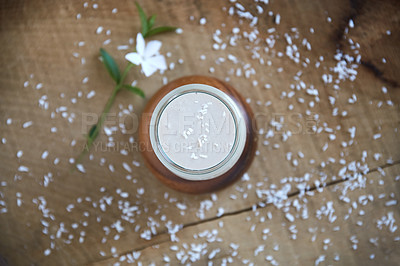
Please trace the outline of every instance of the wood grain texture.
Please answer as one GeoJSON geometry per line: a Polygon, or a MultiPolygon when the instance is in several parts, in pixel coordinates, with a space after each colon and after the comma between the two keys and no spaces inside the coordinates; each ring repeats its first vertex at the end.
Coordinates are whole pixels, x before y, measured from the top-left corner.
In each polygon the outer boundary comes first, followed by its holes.
{"type": "MultiPolygon", "coordinates": [[[[399,164],[383,169],[387,176],[383,176],[377,170],[366,175],[366,189],[356,188],[347,194],[348,203],[342,201],[338,192],[353,186],[357,181],[348,181],[331,187],[322,193],[317,191],[308,192],[306,196],[293,197],[285,204],[284,211],[276,211],[272,205],[255,208],[251,211],[225,216],[217,220],[208,221],[195,226],[189,226],[180,231],[177,235],[179,242],[165,242],[141,250],[139,258],[134,262],[139,261],[146,265],[153,263],[157,265],[169,262],[172,266],[180,263],[178,256],[170,255],[172,250],[181,253],[181,257],[187,256],[187,263],[194,265],[203,265],[212,260],[217,266],[232,259],[235,264],[252,263],[256,265],[263,265],[276,262],[280,265],[314,265],[316,260],[321,256],[321,265],[340,265],[344,263],[350,265],[357,265],[361,260],[367,265],[383,264],[388,265],[397,265],[400,256],[397,251],[400,247],[399,241],[395,239],[390,231],[390,226],[376,227],[377,222],[391,212],[399,219],[399,212],[394,205],[388,208],[384,205],[388,200],[390,193],[396,194],[400,187],[393,177],[399,173],[400,169],[399,164]],[[197,253],[192,251],[193,246],[197,246],[200,253],[206,253],[200,259],[196,259],[197,253]],[[287,219],[286,214],[293,214],[295,223],[287,219]],[[378,180],[384,180],[385,186],[377,186],[378,180]],[[374,219],[369,214],[374,212],[374,219]],[[355,212],[354,217],[349,214],[355,212]]],[[[111,265],[121,261],[121,257],[98,262],[91,265],[111,265]]],[[[123,254],[122,263],[127,262],[131,254],[123,254]]]]}
{"type": "MultiPolygon", "coordinates": [[[[382,79],[394,86],[399,87],[400,81],[399,63],[398,57],[400,47],[395,44],[400,42],[400,37],[398,29],[400,26],[400,16],[398,12],[398,1],[386,0],[384,1],[353,1],[353,6],[354,12],[351,17],[357,27],[354,28],[348,27],[349,35],[350,38],[364,47],[361,52],[363,64],[371,70],[377,77],[382,79]]],[[[342,42],[345,50],[350,50],[350,45],[345,38],[342,42]]]]}
{"type": "MultiPolygon", "coordinates": [[[[139,260],[161,262],[165,253],[172,261],[177,252],[168,248],[174,244],[185,250],[184,243],[202,244],[205,238],[193,239],[194,234],[219,227],[218,236],[223,242],[213,242],[207,254],[196,262],[204,264],[213,248],[222,250],[214,257],[216,265],[231,256],[238,264],[243,258],[263,264],[268,253],[282,264],[298,265],[311,264],[321,255],[326,255],[327,264],[376,265],[379,260],[394,266],[398,257],[398,241],[392,241],[398,230],[393,235],[387,227],[377,228],[377,221],[391,211],[399,225],[399,205],[385,206],[385,202],[399,197],[398,181],[394,181],[399,174],[398,163],[400,159],[399,113],[400,91],[396,83],[386,81],[396,77],[396,69],[379,68],[387,79],[378,78],[366,65],[358,64],[356,80],[345,79],[336,84],[337,74],[332,71],[339,63],[334,58],[338,47],[355,57],[356,51],[371,62],[380,62],[383,55],[394,67],[400,63],[397,41],[398,28],[387,28],[393,21],[393,10],[381,10],[375,24],[365,15],[346,36],[360,42],[360,49],[343,46],[344,29],[354,11],[349,1],[270,1],[259,16],[257,42],[252,42],[242,34],[253,31],[248,20],[226,13],[236,5],[227,1],[197,1],[193,0],[139,1],[148,14],[157,14],[157,25],[177,25],[183,29],[183,34],[167,34],[154,37],[163,42],[161,54],[172,53],[166,60],[176,65],[164,73],[145,78],[137,67],[128,76],[128,81],[135,81],[145,91],[147,100],[163,85],[163,78],[170,80],[189,75],[212,75],[234,85],[249,103],[257,118],[259,132],[256,156],[245,177],[229,187],[214,194],[189,195],[172,190],[157,180],[143,164],[143,160],[136,146],[138,122],[146,102],[127,92],[119,93],[105,126],[119,128],[111,136],[101,133],[90,154],[83,163],[87,173],[72,172],[70,160],[79,154],[85,142],[84,135],[110,95],[113,84],[98,57],[100,46],[108,50],[122,68],[125,64],[124,55],[129,50],[118,50],[119,45],[128,45],[130,51],[136,47],[130,41],[141,27],[133,1],[89,1],[87,8],[81,1],[39,1],[0,1],[0,10],[0,168],[0,254],[11,265],[59,265],[114,264],[124,255],[142,250],[139,260]],[[373,183],[351,195],[351,203],[363,194],[372,194],[376,200],[366,206],[362,219],[354,209],[347,220],[343,220],[351,207],[339,198],[341,188],[335,191],[334,184],[344,181],[338,173],[353,162],[357,172],[362,174],[366,164],[369,169],[368,180],[373,183]],[[301,198],[303,206],[308,207],[310,219],[300,220],[291,205],[297,198],[283,199],[281,208],[270,205],[253,212],[253,207],[262,206],[281,190],[290,196],[303,193],[308,189],[314,189],[314,195],[301,198]],[[338,233],[324,215],[320,221],[315,214],[326,201],[332,201],[338,218],[334,223],[342,229],[338,233]],[[372,44],[357,34],[371,24],[376,25],[376,32],[392,31],[392,37],[379,34],[380,39],[372,44]],[[214,36],[219,29],[222,42],[228,44],[235,27],[241,30],[235,46],[227,45],[226,49],[213,50],[214,36]],[[302,63],[296,63],[286,55],[286,33],[300,51],[302,63]],[[297,241],[288,241],[292,235],[284,211],[287,206],[295,217],[297,241]],[[234,257],[230,241],[239,244],[240,258],[234,257]],[[179,243],[171,242],[172,232],[181,228],[179,243]],[[265,243],[261,232],[265,226],[271,230],[265,243]],[[265,225],[259,218],[269,214],[274,218],[265,225]],[[353,251],[351,239],[355,234],[359,248],[353,251]],[[330,73],[334,82],[325,83],[322,76],[330,73]],[[253,252],[260,245],[267,245],[257,257],[253,252]],[[328,238],[334,243],[325,250],[323,240],[328,238]],[[307,94],[312,84],[319,96],[307,94]],[[266,38],[273,38],[275,45],[269,48],[266,38]],[[132,168],[132,174],[121,165],[125,162],[132,168]],[[276,242],[282,246],[276,253],[272,252],[276,242]],[[302,43],[305,38],[311,45],[310,51],[302,43]],[[92,89],[96,94],[91,100],[86,97],[92,89]],[[309,242],[313,234],[317,234],[318,242],[309,242]],[[201,17],[208,19],[205,25],[198,24],[201,17]],[[281,16],[280,25],[275,24],[277,13],[281,16]],[[34,122],[30,127],[22,128],[26,121],[34,122]],[[341,261],[334,261],[335,252],[340,255],[341,261]],[[378,238],[378,244],[370,243],[370,238],[378,238]],[[104,28],[101,34],[95,34],[100,25],[104,28]],[[119,124],[124,124],[127,133],[122,132],[119,124]],[[27,172],[17,170],[22,166],[29,168],[27,172]],[[348,130],[355,127],[354,139],[348,130]],[[41,158],[44,151],[49,151],[46,159],[41,158]],[[237,62],[228,59],[229,55],[235,56],[237,62]],[[17,159],[17,151],[23,151],[23,155],[17,159]],[[375,253],[376,261],[368,258],[375,253]],[[283,120],[281,128],[275,123],[283,120]],[[51,255],[43,255],[48,248],[51,255]],[[257,229],[249,230],[254,223],[257,229]],[[375,183],[382,178],[384,183],[375,183]]],[[[253,1],[240,1],[245,9],[254,14],[258,12],[253,1]]],[[[354,176],[353,171],[345,170],[347,179],[354,176]]]]}

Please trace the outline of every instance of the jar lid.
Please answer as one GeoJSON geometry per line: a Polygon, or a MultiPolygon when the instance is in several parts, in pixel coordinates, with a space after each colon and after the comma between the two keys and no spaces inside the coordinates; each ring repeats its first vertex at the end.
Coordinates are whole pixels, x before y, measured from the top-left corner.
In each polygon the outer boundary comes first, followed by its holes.
{"type": "Polygon", "coordinates": [[[156,156],[167,169],[181,178],[192,181],[199,181],[212,179],[221,176],[232,168],[238,161],[244,149],[246,142],[246,125],[239,107],[233,99],[226,93],[212,86],[203,84],[187,84],[174,89],[165,95],[157,104],[152,114],[149,125],[149,135],[152,148],[156,156]]]}

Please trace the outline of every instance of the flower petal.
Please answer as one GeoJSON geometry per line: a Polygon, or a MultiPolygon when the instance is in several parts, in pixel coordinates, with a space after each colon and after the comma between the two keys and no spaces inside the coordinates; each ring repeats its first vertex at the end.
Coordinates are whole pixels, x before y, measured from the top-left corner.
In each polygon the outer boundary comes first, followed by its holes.
{"type": "Polygon", "coordinates": [[[167,68],[165,57],[162,55],[157,55],[146,59],[146,62],[155,67],[158,69],[162,70],[166,70],[167,68]]]}
{"type": "Polygon", "coordinates": [[[157,71],[157,67],[152,65],[145,61],[143,61],[142,64],[142,70],[146,77],[148,77],[155,73],[157,71]]]}
{"type": "Polygon", "coordinates": [[[136,48],[137,52],[141,55],[144,55],[145,49],[145,42],[143,37],[141,33],[139,33],[137,34],[136,43],[136,48]]]}
{"type": "Polygon", "coordinates": [[[129,53],[125,55],[125,59],[136,65],[140,65],[142,62],[143,61],[141,56],[137,53],[129,53]]]}
{"type": "Polygon", "coordinates": [[[157,54],[162,45],[162,42],[155,40],[148,42],[145,48],[144,55],[143,53],[144,58],[148,58],[152,56],[157,54]]]}

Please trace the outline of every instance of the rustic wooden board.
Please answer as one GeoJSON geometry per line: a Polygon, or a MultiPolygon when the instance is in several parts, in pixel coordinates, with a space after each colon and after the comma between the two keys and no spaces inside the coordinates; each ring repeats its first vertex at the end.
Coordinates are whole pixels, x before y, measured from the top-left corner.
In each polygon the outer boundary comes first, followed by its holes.
{"type": "Polygon", "coordinates": [[[365,176],[365,186],[357,179],[332,186],[320,192],[313,191],[301,196],[294,196],[284,203],[281,210],[277,210],[275,206],[269,205],[246,212],[226,216],[194,226],[188,226],[175,235],[180,242],[169,241],[143,249],[135,254],[131,252],[118,257],[99,262],[91,265],[108,265],[120,262],[141,262],[145,265],[153,263],[157,265],[167,263],[174,265],[185,263],[194,263],[191,265],[204,265],[211,261],[218,265],[229,261],[235,265],[253,263],[257,265],[279,265],[314,265],[319,259],[321,265],[345,264],[350,265],[374,265],[378,264],[397,265],[400,256],[398,252],[400,245],[397,222],[400,217],[397,205],[388,206],[393,199],[399,201],[398,191],[400,187],[399,179],[400,165],[386,167],[382,172],[373,171],[365,176]],[[383,217],[388,217],[388,213],[392,213],[394,220],[385,225],[379,225],[383,217]],[[345,188],[349,189],[344,198],[342,192],[345,188]],[[293,221],[288,220],[287,214],[293,215],[293,221]]]}
{"type": "MultiPolygon", "coordinates": [[[[110,257],[142,249],[144,262],[151,246],[161,242],[160,250],[168,251],[167,220],[172,225],[186,225],[181,238],[190,240],[198,227],[211,228],[221,220],[225,223],[224,236],[227,237],[237,230],[247,233],[235,219],[216,217],[219,212],[250,216],[249,225],[259,219],[250,212],[251,207],[266,199],[266,195],[257,194],[257,189],[272,191],[273,185],[282,188],[285,180],[292,185],[287,193],[294,194],[299,191],[298,185],[304,183],[310,188],[322,184],[330,184],[342,178],[337,175],[343,167],[354,161],[373,169],[400,161],[399,112],[400,91],[393,78],[395,72],[385,71],[388,64],[395,67],[400,61],[396,43],[398,32],[398,13],[384,12],[376,19],[381,21],[378,32],[393,31],[391,36],[380,35],[380,41],[369,47],[359,35],[357,20],[346,38],[353,38],[362,45],[358,52],[371,63],[379,62],[384,55],[389,61],[385,66],[377,65],[385,75],[377,76],[367,65],[358,65],[356,81],[340,81],[340,89],[335,89],[333,83],[324,83],[321,75],[330,74],[338,62],[333,58],[339,46],[351,56],[357,55],[348,43],[342,40],[344,29],[355,12],[348,1],[272,1],[267,5],[260,4],[265,10],[258,23],[258,43],[251,42],[242,36],[237,41],[237,46],[227,46],[226,50],[213,50],[213,34],[220,29],[223,42],[229,43],[234,26],[250,33],[249,21],[226,13],[236,4],[225,1],[193,1],[141,2],[146,12],[158,14],[158,24],[177,25],[183,29],[183,34],[168,34],[154,37],[163,42],[162,53],[171,52],[168,63],[175,63],[175,68],[147,79],[136,71],[128,76],[146,91],[147,99],[162,86],[164,76],[170,81],[181,76],[195,74],[211,75],[227,80],[249,100],[254,112],[259,115],[258,126],[264,132],[259,136],[258,154],[244,179],[217,193],[194,196],[176,192],[160,184],[144,166],[139,153],[129,142],[131,135],[137,140],[137,133],[123,134],[119,131],[112,135],[113,140],[129,150],[127,157],[117,150],[104,148],[109,138],[102,133],[98,140],[99,149],[92,149],[93,160],[84,159],[86,174],[71,171],[70,159],[78,155],[84,143],[84,135],[89,127],[83,120],[85,114],[99,114],[111,92],[112,83],[98,57],[98,49],[102,46],[115,56],[119,65],[123,67],[125,50],[118,50],[119,45],[135,46],[129,43],[140,27],[133,1],[88,2],[88,7],[77,1],[63,1],[56,3],[44,1],[5,1],[0,4],[0,45],[2,70],[0,74],[0,138],[7,140],[0,147],[0,202],[0,232],[0,254],[12,264],[53,264],[66,265],[98,262],[111,263],[110,257]],[[287,45],[285,33],[290,34],[301,53],[301,59],[309,58],[310,64],[306,68],[284,56],[287,45]],[[308,89],[311,84],[318,90],[319,102],[304,90],[291,90],[290,85],[299,85],[302,80],[308,89]],[[285,117],[284,131],[291,130],[292,136],[283,141],[282,131],[271,125],[271,120],[285,117]],[[123,204],[135,205],[130,222],[122,220],[123,204]],[[267,52],[261,52],[266,47],[265,38],[275,36],[276,45],[267,52]],[[104,229],[119,221],[125,230],[119,233],[114,228],[106,235],[104,229]],[[255,74],[249,77],[235,75],[238,68],[243,72],[253,67],[255,74]],[[39,100],[45,95],[49,104],[48,111],[39,106],[39,100]],[[112,201],[103,212],[98,206],[112,197],[112,201]],[[305,37],[312,46],[310,52],[301,44],[305,37]],[[143,239],[152,226],[156,229],[149,240],[143,239]],[[128,163],[134,171],[130,174],[122,166],[122,162],[128,163]],[[254,50],[259,52],[265,63],[260,65],[254,50]],[[45,188],[44,181],[50,172],[52,179],[45,188]],[[93,89],[97,94],[88,100],[86,95],[93,89]],[[121,197],[119,190],[130,193],[127,199],[121,197]],[[34,124],[26,129],[21,126],[29,120],[34,124]],[[347,130],[356,127],[354,140],[347,130]],[[63,225],[68,232],[56,237],[63,225]],[[228,59],[229,53],[237,58],[237,64],[228,59]],[[28,172],[17,171],[21,165],[29,168],[28,172]],[[201,17],[208,19],[205,25],[198,24],[201,17]],[[348,103],[353,94],[357,97],[356,103],[348,103]],[[275,24],[276,14],[282,17],[279,25],[275,24]],[[50,155],[45,159],[40,158],[46,149],[50,155]],[[99,26],[105,27],[101,34],[95,34],[99,26]],[[20,149],[24,152],[20,159],[15,156],[20,149]],[[295,179],[309,175],[307,182],[295,179]],[[54,242],[49,256],[43,255],[54,242]],[[302,74],[298,81],[294,76],[301,70],[302,74]],[[337,98],[333,107],[329,96],[337,98]],[[394,47],[385,54],[383,47],[394,47]],[[275,134],[270,137],[264,137],[270,130],[275,134]],[[296,94],[290,98],[285,95],[292,91],[296,94]],[[319,128],[318,132],[311,131],[313,125],[319,128]],[[339,115],[332,115],[336,106],[339,115]],[[113,173],[109,169],[110,164],[116,169],[113,173]],[[86,84],[82,82],[85,77],[90,78],[86,84]],[[264,15],[273,10],[274,16],[264,15]],[[299,37],[295,39],[294,26],[299,37]],[[328,139],[332,133],[336,140],[328,139]],[[272,33],[267,32],[272,28],[277,29],[272,33]],[[212,66],[216,72],[209,73],[212,66]],[[316,106],[309,107],[312,100],[316,106]],[[73,122],[67,120],[74,115],[73,122]],[[320,60],[320,67],[314,67],[320,60]]],[[[137,121],[129,118],[139,115],[147,102],[123,91],[113,108],[108,125],[113,127],[122,121],[128,129],[137,126],[137,121]],[[124,119],[116,122],[117,114],[130,105],[134,107],[124,119]]],[[[304,246],[305,257],[275,255],[288,264],[301,264],[314,261],[318,250],[306,250],[304,246]]],[[[354,255],[345,245],[341,262],[359,263],[371,249],[361,247],[363,256],[354,255]]],[[[270,225],[276,242],[287,238],[274,232],[282,232],[281,223],[277,220],[270,225]]],[[[256,15],[257,9],[252,1],[242,1],[244,8],[256,15]]],[[[259,237],[250,234],[241,246],[260,242],[259,237]]],[[[319,203],[318,197],[335,198],[325,190],[311,201],[319,203]]],[[[382,213],[365,212],[372,221],[382,217],[382,213]]],[[[254,249],[241,251],[243,257],[252,259],[254,249]]],[[[274,217],[282,217],[281,210],[267,207],[274,217]]],[[[397,176],[399,168],[393,166],[391,176],[397,176]]],[[[378,189],[391,191],[392,187],[386,184],[378,189]]],[[[296,221],[296,225],[303,228],[308,223],[296,221]]],[[[386,255],[389,262],[397,258],[392,255],[386,255]]],[[[390,242],[386,248],[399,248],[390,242]]],[[[371,186],[371,193],[382,193],[371,186]]],[[[298,249],[289,242],[287,249],[298,249]]],[[[365,27],[365,16],[359,24],[365,27]]],[[[318,221],[324,225],[331,226],[325,221],[318,221]]],[[[351,234],[342,232],[348,239],[351,234]]],[[[336,212],[345,213],[347,208],[336,212]]]]}

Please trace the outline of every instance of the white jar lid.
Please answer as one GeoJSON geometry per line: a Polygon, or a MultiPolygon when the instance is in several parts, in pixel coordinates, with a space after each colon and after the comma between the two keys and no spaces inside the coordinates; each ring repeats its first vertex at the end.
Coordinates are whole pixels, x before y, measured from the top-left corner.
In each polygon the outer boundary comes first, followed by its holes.
{"type": "Polygon", "coordinates": [[[201,84],[187,84],[179,87],[171,91],[160,100],[152,113],[149,131],[151,145],[157,157],[166,168],[176,175],[187,180],[196,181],[212,179],[220,176],[228,171],[238,160],[244,150],[246,138],[246,125],[239,107],[231,97],[222,91],[212,86],[201,84]]]}

